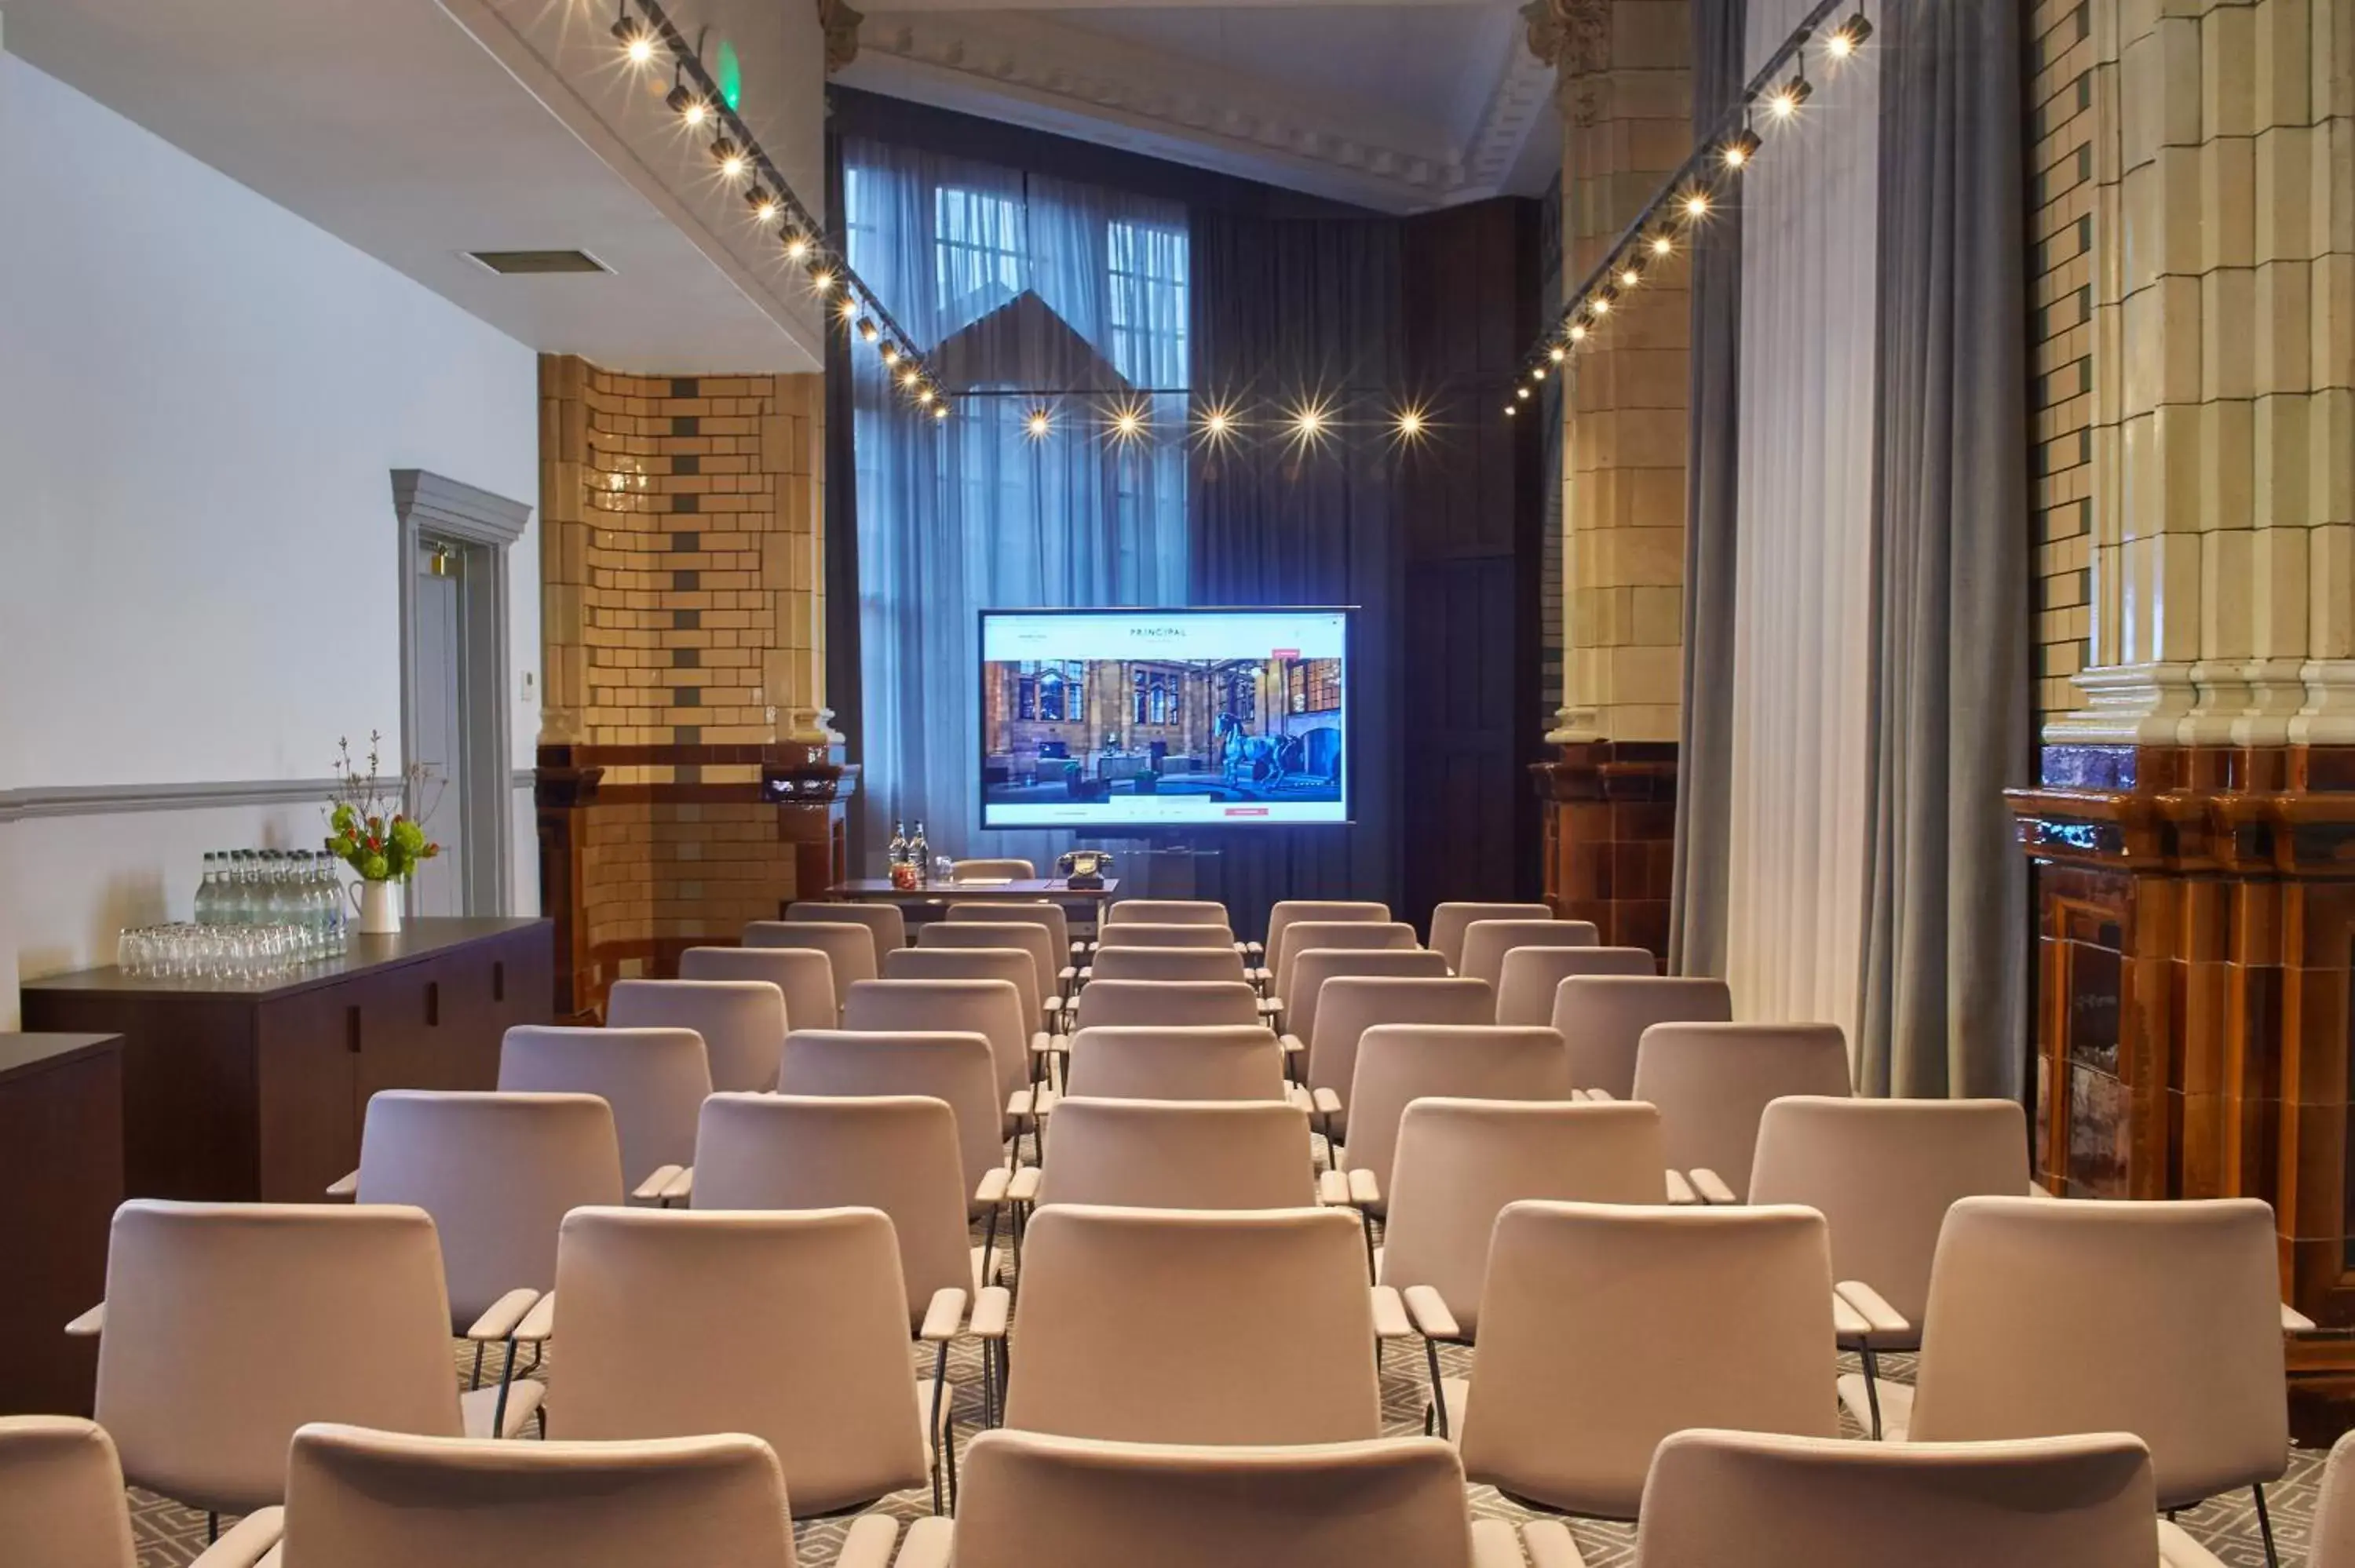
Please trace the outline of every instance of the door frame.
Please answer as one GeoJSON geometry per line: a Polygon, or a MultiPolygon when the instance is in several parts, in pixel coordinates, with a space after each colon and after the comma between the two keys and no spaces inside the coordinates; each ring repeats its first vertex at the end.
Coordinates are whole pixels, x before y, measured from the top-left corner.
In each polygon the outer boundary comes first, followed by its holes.
{"type": "Polygon", "coordinates": [[[520,538],[532,514],[530,506],[426,471],[409,469],[390,472],[397,524],[400,678],[400,745],[403,768],[417,756],[418,664],[414,621],[418,560],[427,536],[455,546],[462,554],[461,636],[465,641],[464,711],[467,732],[464,773],[458,790],[466,860],[460,883],[462,907],[468,916],[505,915],[514,907],[511,739],[508,548],[520,538]]]}

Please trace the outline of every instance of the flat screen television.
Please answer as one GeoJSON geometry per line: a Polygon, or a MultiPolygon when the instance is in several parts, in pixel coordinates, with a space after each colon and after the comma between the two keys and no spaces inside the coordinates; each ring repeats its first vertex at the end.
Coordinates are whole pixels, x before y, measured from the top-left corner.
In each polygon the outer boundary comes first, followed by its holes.
{"type": "Polygon", "coordinates": [[[1064,828],[1082,830],[1347,823],[1350,817],[1349,655],[1352,610],[1343,608],[1232,609],[984,610],[980,616],[982,826],[986,829],[1064,828]]]}

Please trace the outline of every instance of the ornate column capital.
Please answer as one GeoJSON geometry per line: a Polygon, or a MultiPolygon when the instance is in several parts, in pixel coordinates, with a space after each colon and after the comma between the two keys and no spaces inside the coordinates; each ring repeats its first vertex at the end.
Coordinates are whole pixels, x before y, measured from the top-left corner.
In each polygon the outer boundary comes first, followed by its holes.
{"type": "Polygon", "coordinates": [[[1609,69],[1611,48],[1612,0],[1528,0],[1519,12],[1527,24],[1527,44],[1537,59],[1557,69],[1557,96],[1565,118],[1573,125],[1591,125],[1596,117],[1596,95],[1591,78],[1609,69]]]}
{"type": "Polygon", "coordinates": [[[858,48],[858,30],[865,18],[864,14],[844,0],[815,0],[816,12],[825,36],[825,61],[826,74],[830,77],[856,59],[858,48]]]}

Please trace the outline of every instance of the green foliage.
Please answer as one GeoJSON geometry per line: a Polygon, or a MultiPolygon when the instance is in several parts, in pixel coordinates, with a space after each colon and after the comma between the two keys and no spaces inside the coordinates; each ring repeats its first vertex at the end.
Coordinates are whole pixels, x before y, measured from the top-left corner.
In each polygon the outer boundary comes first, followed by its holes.
{"type": "Polygon", "coordinates": [[[421,789],[425,782],[423,769],[413,767],[393,780],[380,775],[380,736],[372,731],[366,775],[353,763],[347,740],[340,741],[337,778],[325,847],[368,881],[408,881],[420,863],[439,855],[440,845],[427,838],[421,823],[399,810],[403,798],[421,789]]]}

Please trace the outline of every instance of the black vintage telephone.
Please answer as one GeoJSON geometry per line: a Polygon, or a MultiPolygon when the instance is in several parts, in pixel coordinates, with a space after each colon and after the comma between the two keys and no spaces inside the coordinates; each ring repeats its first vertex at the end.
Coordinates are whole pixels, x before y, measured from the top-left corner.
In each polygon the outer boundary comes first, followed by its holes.
{"type": "Polygon", "coordinates": [[[1078,889],[1099,889],[1103,885],[1104,876],[1112,868],[1114,860],[1110,853],[1098,850],[1080,849],[1061,853],[1057,863],[1057,871],[1068,887],[1078,889]]]}

